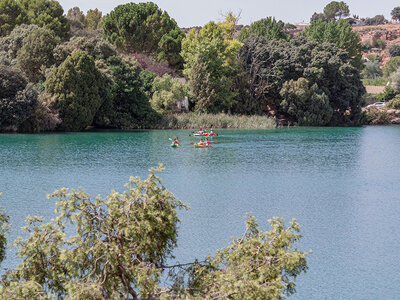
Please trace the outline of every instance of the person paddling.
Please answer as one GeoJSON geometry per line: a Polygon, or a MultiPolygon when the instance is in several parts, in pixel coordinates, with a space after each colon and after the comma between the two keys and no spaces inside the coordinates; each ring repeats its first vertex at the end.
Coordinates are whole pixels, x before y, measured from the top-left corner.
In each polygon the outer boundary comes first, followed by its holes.
{"type": "Polygon", "coordinates": [[[173,140],[172,144],[179,146],[181,145],[181,143],[179,139],[179,138],[174,136],[174,140],[173,140]]]}

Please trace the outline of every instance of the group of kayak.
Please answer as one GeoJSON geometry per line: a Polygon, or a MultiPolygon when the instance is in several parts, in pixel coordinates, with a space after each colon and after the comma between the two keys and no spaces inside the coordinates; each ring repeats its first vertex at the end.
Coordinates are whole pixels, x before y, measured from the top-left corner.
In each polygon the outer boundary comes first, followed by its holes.
{"type": "MultiPolygon", "coordinates": [[[[211,143],[214,142],[218,142],[216,141],[209,141],[208,137],[218,136],[218,134],[214,133],[212,129],[210,130],[201,130],[195,133],[193,132],[188,136],[205,137],[205,139],[201,138],[199,142],[197,143],[190,143],[192,146],[193,144],[195,148],[207,148],[212,147],[211,143]]],[[[174,136],[174,139],[172,140],[171,147],[173,148],[177,148],[181,146],[181,142],[178,137],[174,136]]]]}
{"type": "Polygon", "coordinates": [[[219,135],[215,133],[214,134],[213,129],[208,130],[204,130],[200,129],[199,131],[195,133],[196,132],[191,132],[193,133],[188,136],[198,136],[196,137],[208,136],[212,137],[213,136],[217,136],[219,135]]]}

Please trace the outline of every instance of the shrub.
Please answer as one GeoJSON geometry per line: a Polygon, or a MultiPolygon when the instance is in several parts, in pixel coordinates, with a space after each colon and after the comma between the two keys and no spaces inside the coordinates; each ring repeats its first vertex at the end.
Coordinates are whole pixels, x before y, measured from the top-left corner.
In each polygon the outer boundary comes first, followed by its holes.
{"type": "Polygon", "coordinates": [[[54,108],[59,111],[62,122],[58,128],[66,131],[77,131],[82,130],[92,124],[95,115],[100,105],[99,85],[100,81],[100,73],[96,67],[93,58],[87,55],[84,51],[77,50],[70,56],[57,68],[49,75],[45,83],[45,90],[57,98],[54,103],[54,108]]]}
{"type": "Polygon", "coordinates": [[[382,76],[382,71],[380,67],[380,63],[376,61],[369,61],[371,62],[366,62],[363,70],[361,73],[362,77],[364,78],[373,79],[378,78],[382,76]]]}
{"type": "Polygon", "coordinates": [[[400,95],[396,95],[392,100],[388,101],[386,105],[388,108],[399,109],[400,109],[400,95]]]}
{"type": "Polygon", "coordinates": [[[396,44],[394,44],[389,47],[389,53],[391,57],[393,57],[400,56],[400,45],[396,44]]]}
{"type": "Polygon", "coordinates": [[[19,125],[28,118],[31,113],[37,106],[37,94],[32,85],[28,83],[25,77],[17,70],[7,66],[0,66],[0,130],[16,130],[19,125]]]}

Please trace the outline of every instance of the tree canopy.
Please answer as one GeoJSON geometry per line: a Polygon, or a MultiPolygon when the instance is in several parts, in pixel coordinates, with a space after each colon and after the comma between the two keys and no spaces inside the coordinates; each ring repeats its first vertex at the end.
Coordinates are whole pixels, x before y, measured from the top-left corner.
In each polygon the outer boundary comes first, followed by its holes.
{"type": "Polygon", "coordinates": [[[400,20],[400,6],[393,8],[393,10],[391,12],[392,19],[396,20],[400,20]]]}
{"type": "Polygon", "coordinates": [[[69,24],[67,19],[64,15],[64,11],[58,1],[52,0],[19,0],[22,6],[25,10],[28,17],[29,23],[38,25],[40,27],[46,27],[54,31],[56,35],[63,39],[67,39],[69,30],[69,24]]]}
{"type": "Polygon", "coordinates": [[[358,124],[361,112],[360,99],[364,92],[364,88],[361,82],[358,70],[351,66],[348,53],[332,44],[308,41],[300,37],[289,42],[283,41],[267,41],[263,38],[249,37],[239,52],[240,57],[243,62],[244,71],[247,75],[248,88],[251,100],[261,107],[269,107],[293,117],[297,123],[312,125],[358,124]],[[305,120],[301,118],[306,112],[311,115],[305,120]],[[318,119],[317,114],[321,114],[322,119],[318,119]],[[326,106],[328,100],[330,107],[326,106]],[[327,109],[322,112],[323,108],[327,109]]]}
{"type": "Polygon", "coordinates": [[[179,80],[172,78],[170,75],[166,74],[162,77],[156,77],[153,82],[152,87],[152,96],[150,100],[150,103],[153,109],[159,113],[173,112],[176,107],[177,101],[180,101],[186,96],[187,92],[183,84],[178,81],[179,80]]]}
{"type": "Polygon", "coordinates": [[[18,1],[12,0],[0,0],[0,37],[5,36],[11,33],[11,32],[16,26],[26,22],[27,20],[27,16],[25,11],[18,1]]]}
{"type": "Polygon", "coordinates": [[[348,5],[344,2],[343,1],[337,2],[339,1],[332,1],[324,7],[324,14],[327,20],[335,20],[335,19],[349,16],[350,12],[348,5]]]}
{"type": "Polygon", "coordinates": [[[16,131],[19,125],[30,115],[37,105],[37,94],[32,85],[28,83],[25,77],[17,70],[11,67],[0,65],[0,130],[12,130],[16,131]]]}
{"type": "Polygon", "coordinates": [[[92,124],[95,115],[101,103],[99,92],[100,74],[95,65],[93,58],[89,56],[81,50],[77,50],[70,56],[57,68],[47,77],[45,84],[46,91],[55,96],[56,98],[54,105],[59,112],[62,122],[59,126],[60,130],[71,131],[80,131],[92,124]]]}
{"type": "MultiPolygon", "coordinates": [[[[235,299],[280,299],[295,292],[295,278],[307,270],[306,257],[310,252],[301,252],[292,246],[301,238],[299,225],[294,218],[287,227],[281,217],[269,220],[271,227],[269,231],[261,230],[254,217],[248,216],[246,223],[246,230],[242,237],[234,239],[231,244],[203,260],[174,265],[167,264],[177,243],[177,226],[180,221],[177,210],[189,208],[164,187],[156,172],[163,170],[161,164],[157,169],[152,168],[146,180],[131,176],[122,194],[113,190],[105,199],[100,196],[92,198],[82,190],[60,188],[47,197],[56,199],[56,217],[46,224],[41,217],[27,217],[24,229],[27,237],[17,239],[18,254],[22,260],[19,266],[1,279],[0,292],[2,299],[64,298],[69,299],[137,299],[172,298],[187,299],[231,297],[235,299]],[[167,271],[172,284],[161,286],[162,274],[167,271]]],[[[0,210],[0,225],[8,225],[8,217],[0,210]]],[[[4,230],[0,230],[0,246],[5,244],[4,230]]]]}
{"type": "Polygon", "coordinates": [[[169,63],[174,66],[181,64],[181,60],[177,65],[177,57],[181,49],[180,47],[181,41],[184,36],[174,19],[170,18],[167,12],[159,9],[157,5],[151,2],[146,3],[130,3],[118,6],[105,17],[103,25],[104,35],[108,41],[127,53],[133,52],[150,54],[156,57],[160,54],[160,59],[164,59],[169,63]]]}
{"type": "Polygon", "coordinates": [[[241,42],[251,35],[262,36],[268,40],[277,39],[288,39],[289,37],[285,32],[284,27],[284,23],[281,21],[276,21],[275,18],[269,17],[252,23],[247,30],[245,26],[239,33],[238,38],[241,42]]]}
{"type": "Polygon", "coordinates": [[[324,42],[336,44],[339,47],[347,51],[352,61],[352,65],[360,69],[362,68],[362,59],[361,51],[362,47],[360,38],[357,32],[352,31],[351,25],[345,20],[342,19],[338,21],[334,20],[327,22],[320,20],[312,22],[310,26],[306,28],[302,35],[309,39],[317,41],[321,43],[324,42]]]}
{"type": "Polygon", "coordinates": [[[189,77],[191,88],[197,100],[195,107],[197,111],[214,112],[227,111],[231,109],[235,103],[236,91],[232,90],[233,82],[233,76],[237,68],[236,52],[241,47],[241,43],[233,39],[232,33],[235,23],[229,16],[226,21],[218,24],[211,22],[207,24],[199,31],[192,29],[182,43],[182,50],[181,54],[185,61],[184,70],[184,74],[189,77]]]}

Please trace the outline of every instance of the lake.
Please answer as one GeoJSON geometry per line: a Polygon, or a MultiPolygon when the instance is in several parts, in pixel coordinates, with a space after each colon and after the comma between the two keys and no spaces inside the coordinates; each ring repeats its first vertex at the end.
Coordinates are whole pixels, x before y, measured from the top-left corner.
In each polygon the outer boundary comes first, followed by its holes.
{"type": "MultiPolygon", "coordinates": [[[[179,262],[190,262],[196,257],[200,259],[229,244],[233,236],[240,236],[244,231],[244,217],[247,212],[253,212],[262,228],[267,228],[267,220],[273,216],[283,216],[287,222],[295,217],[301,226],[303,238],[296,246],[300,249],[314,251],[308,257],[309,271],[297,278],[297,293],[288,299],[396,299],[400,291],[399,260],[400,242],[400,127],[382,127],[336,128],[289,128],[269,130],[216,130],[220,135],[211,149],[194,149],[189,143],[197,140],[189,137],[190,131],[165,131],[93,132],[58,134],[19,135],[9,134],[0,135],[0,190],[3,194],[0,202],[12,219],[13,228],[9,237],[10,244],[21,232],[26,215],[40,215],[50,219],[54,214],[54,200],[47,200],[45,195],[61,187],[81,187],[94,197],[98,194],[105,196],[112,188],[121,192],[130,175],[146,177],[149,168],[162,162],[167,169],[160,175],[168,189],[192,207],[190,211],[180,213],[178,247],[174,254],[179,262]],[[177,134],[183,143],[181,148],[171,149],[169,139],[177,134]]],[[[10,251],[1,269],[14,268],[18,261],[10,251]]]]}

